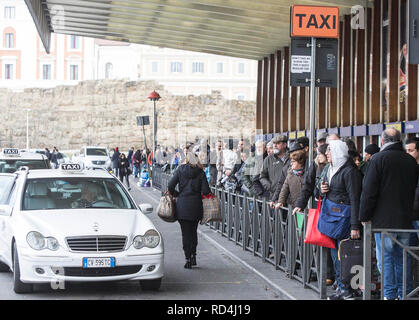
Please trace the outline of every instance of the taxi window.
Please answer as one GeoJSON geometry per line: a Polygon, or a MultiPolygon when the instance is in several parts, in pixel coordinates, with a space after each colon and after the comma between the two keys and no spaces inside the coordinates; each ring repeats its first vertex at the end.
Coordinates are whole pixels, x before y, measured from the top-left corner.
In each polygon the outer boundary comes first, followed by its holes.
{"type": "Polygon", "coordinates": [[[27,166],[30,169],[49,169],[49,167],[46,161],[42,160],[35,160],[15,159],[1,159],[0,162],[0,173],[12,173],[19,169],[19,168],[23,166],[27,166]]]}
{"type": "Polygon", "coordinates": [[[136,209],[134,205],[116,179],[94,178],[45,178],[41,179],[28,179],[26,184],[22,206],[23,210],[69,209],[86,208],[117,209],[136,209]]]}
{"type": "Polygon", "coordinates": [[[107,152],[106,149],[98,148],[87,148],[86,151],[86,155],[89,156],[107,156],[107,152]]]}
{"type": "Polygon", "coordinates": [[[10,194],[10,192],[14,184],[15,177],[9,176],[0,176],[0,205],[2,205],[6,204],[10,194]]]}

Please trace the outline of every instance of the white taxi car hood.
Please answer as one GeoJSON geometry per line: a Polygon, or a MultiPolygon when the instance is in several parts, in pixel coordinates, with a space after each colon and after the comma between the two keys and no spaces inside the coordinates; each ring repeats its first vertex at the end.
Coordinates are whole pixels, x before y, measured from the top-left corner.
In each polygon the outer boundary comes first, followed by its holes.
{"type": "Polygon", "coordinates": [[[53,236],[62,242],[66,237],[81,236],[109,235],[122,236],[127,236],[129,240],[139,234],[143,235],[147,230],[155,228],[151,221],[139,210],[103,209],[97,209],[90,208],[86,209],[47,210],[21,211],[19,215],[28,229],[27,231],[38,231],[45,237],[53,236]]]}

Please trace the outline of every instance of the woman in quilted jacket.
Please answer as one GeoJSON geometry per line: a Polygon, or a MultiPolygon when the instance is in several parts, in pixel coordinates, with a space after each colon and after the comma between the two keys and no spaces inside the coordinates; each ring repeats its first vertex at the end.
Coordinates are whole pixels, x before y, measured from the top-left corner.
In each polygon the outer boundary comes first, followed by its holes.
{"type": "Polygon", "coordinates": [[[202,194],[206,195],[211,193],[202,165],[199,161],[197,156],[189,150],[185,150],[186,152],[185,161],[174,173],[168,184],[168,190],[171,195],[177,196],[176,203],[176,215],[181,228],[182,236],[183,248],[186,260],[184,267],[189,269],[196,264],[196,250],[198,242],[197,235],[198,224],[203,216],[202,194]],[[174,191],[178,184],[179,192],[174,191]]]}

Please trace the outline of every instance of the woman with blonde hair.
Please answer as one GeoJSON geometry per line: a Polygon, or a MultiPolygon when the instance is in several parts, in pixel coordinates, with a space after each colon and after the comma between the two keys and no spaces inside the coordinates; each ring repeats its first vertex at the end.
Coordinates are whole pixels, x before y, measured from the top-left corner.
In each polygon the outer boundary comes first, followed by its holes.
{"type": "Polygon", "coordinates": [[[206,195],[211,193],[202,165],[199,161],[198,157],[192,152],[187,152],[185,158],[185,163],[178,167],[174,173],[168,184],[168,190],[172,195],[177,196],[176,205],[176,214],[181,228],[182,236],[183,248],[186,260],[184,267],[189,269],[196,264],[196,250],[198,241],[197,236],[197,230],[198,224],[203,215],[202,194],[206,195]],[[179,192],[174,191],[178,184],[179,192]]]}

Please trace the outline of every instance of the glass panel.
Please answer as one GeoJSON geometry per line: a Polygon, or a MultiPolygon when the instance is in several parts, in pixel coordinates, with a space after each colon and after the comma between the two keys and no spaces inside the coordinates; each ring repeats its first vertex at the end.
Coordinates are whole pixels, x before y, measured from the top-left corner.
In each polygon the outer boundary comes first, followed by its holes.
{"type": "Polygon", "coordinates": [[[47,164],[48,163],[43,160],[34,160],[14,159],[1,159],[0,162],[0,173],[12,173],[19,169],[20,167],[25,166],[29,167],[29,169],[47,169],[49,168],[47,164]]]}
{"type": "Polygon", "coordinates": [[[0,205],[2,205],[6,204],[8,198],[15,179],[15,177],[7,176],[0,176],[0,205]]]}
{"type": "Polygon", "coordinates": [[[87,148],[86,151],[86,155],[89,156],[108,156],[107,151],[106,149],[98,148],[87,148]]]}
{"type": "Polygon", "coordinates": [[[37,179],[28,179],[25,188],[23,203],[23,210],[58,209],[91,208],[116,209],[135,209],[134,205],[116,179],[94,178],[59,178],[37,179]]]}

